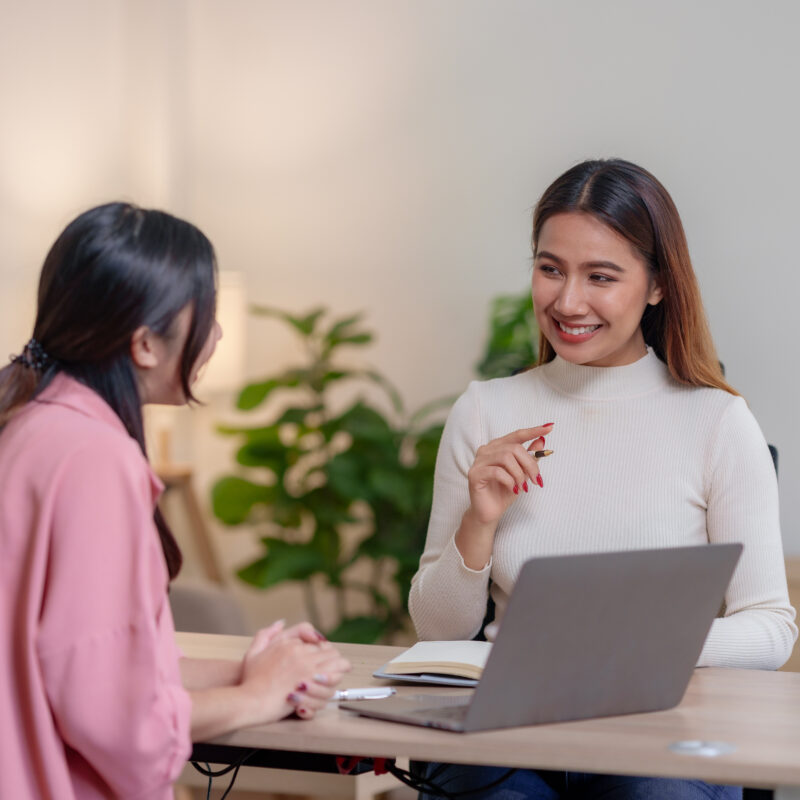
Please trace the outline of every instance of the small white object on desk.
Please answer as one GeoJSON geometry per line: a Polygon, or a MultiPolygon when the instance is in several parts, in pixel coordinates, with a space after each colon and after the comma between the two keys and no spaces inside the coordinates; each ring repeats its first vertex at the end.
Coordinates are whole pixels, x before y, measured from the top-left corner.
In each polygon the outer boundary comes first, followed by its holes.
{"type": "Polygon", "coordinates": [[[377,699],[385,699],[395,694],[396,690],[391,687],[366,687],[364,688],[354,688],[336,691],[334,695],[334,702],[347,701],[377,699]]]}

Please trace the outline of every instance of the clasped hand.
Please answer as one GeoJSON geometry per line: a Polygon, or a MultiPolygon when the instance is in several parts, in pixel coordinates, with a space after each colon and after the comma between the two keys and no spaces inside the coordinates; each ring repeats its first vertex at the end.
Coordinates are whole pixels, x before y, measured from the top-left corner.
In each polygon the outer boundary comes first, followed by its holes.
{"type": "Polygon", "coordinates": [[[264,722],[281,718],[293,712],[305,719],[309,719],[330,700],[343,675],[351,669],[351,665],[326,638],[306,622],[287,628],[279,621],[257,633],[242,661],[241,687],[254,695],[254,701],[259,703],[264,722]]]}

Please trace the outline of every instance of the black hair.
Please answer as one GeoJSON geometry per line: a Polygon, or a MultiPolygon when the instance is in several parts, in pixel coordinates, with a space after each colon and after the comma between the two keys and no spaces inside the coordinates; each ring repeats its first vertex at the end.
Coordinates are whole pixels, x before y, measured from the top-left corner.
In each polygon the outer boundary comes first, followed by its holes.
{"type": "MultiPolygon", "coordinates": [[[[114,410],[146,456],[141,400],[131,352],[131,336],[144,325],[160,336],[170,337],[178,312],[190,305],[193,314],[180,362],[180,377],[186,401],[194,401],[190,385],[192,369],[214,325],[216,294],[216,263],[213,247],[205,235],[193,225],[161,211],[142,209],[128,203],[114,202],[93,208],[76,217],[61,233],[47,255],[40,276],[37,314],[32,338],[45,356],[44,360],[17,359],[0,371],[0,430],[23,405],[34,398],[62,371],[97,392],[114,410]]],[[[180,571],[181,551],[158,509],[154,516],[171,579],[180,571]]]]}

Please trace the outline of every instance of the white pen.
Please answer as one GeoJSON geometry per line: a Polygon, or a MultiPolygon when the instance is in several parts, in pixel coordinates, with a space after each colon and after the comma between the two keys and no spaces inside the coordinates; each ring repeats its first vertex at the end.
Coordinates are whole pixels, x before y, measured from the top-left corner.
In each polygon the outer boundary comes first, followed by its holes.
{"type": "Polygon", "coordinates": [[[388,698],[396,693],[396,689],[389,687],[366,687],[364,688],[354,688],[336,691],[333,698],[334,701],[381,699],[388,698]]]}

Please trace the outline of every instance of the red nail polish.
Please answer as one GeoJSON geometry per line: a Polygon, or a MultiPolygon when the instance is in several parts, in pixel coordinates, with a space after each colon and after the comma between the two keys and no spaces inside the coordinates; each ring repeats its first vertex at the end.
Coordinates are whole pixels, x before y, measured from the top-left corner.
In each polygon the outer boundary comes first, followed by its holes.
{"type": "Polygon", "coordinates": [[[529,491],[528,488],[527,481],[523,483],[523,489],[526,493],[529,491]]]}
{"type": "Polygon", "coordinates": [[[293,705],[297,703],[300,699],[298,695],[296,693],[292,692],[286,698],[288,703],[293,705]]]}
{"type": "Polygon", "coordinates": [[[304,708],[300,708],[296,711],[298,711],[298,714],[304,715],[308,713],[306,709],[304,708]]]}
{"type": "Polygon", "coordinates": [[[541,475],[537,475],[537,479],[536,477],[537,482],[541,489],[542,487],[543,489],[543,481],[541,475]]]}
{"type": "Polygon", "coordinates": [[[320,642],[324,642],[328,641],[326,636],[320,632],[316,630],[316,635],[318,639],[320,642]]]}
{"type": "Polygon", "coordinates": [[[548,422],[550,423],[545,423],[545,425],[543,427],[553,426],[555,424],[552,422],[548,422]]]}
{"type": "Polygon", "coordinates": [[[516,496],[519,492],[519,487],[516,485],[515,484],[513,488],[513,492],[516,496]]]}
{"type": "Polygon", "coordinates": [[[304,692],[307,691],[307,684],[304,682],[302,682],[297,685],[296,690],[296,691],[300,692],[304,692]]]}

